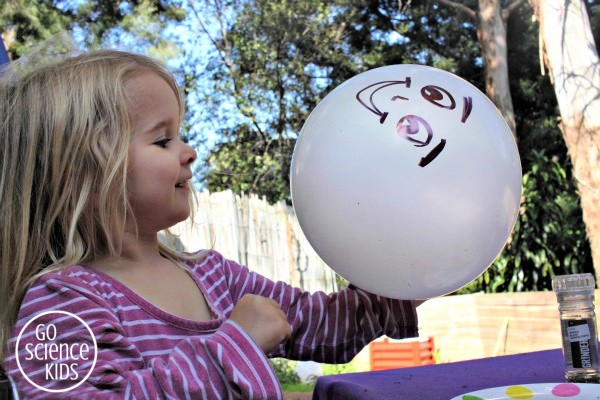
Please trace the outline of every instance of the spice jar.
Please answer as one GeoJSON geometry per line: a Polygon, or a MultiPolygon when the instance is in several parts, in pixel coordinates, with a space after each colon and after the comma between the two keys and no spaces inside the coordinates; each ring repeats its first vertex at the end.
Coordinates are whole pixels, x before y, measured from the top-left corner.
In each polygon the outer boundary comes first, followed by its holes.
{"type": "Polygon", "coordinates": [[[552,279],[552,287],[558,299],[561,327],[563,351],[565,362],[566,377],[569,382],[588,383],[600,383],[600,376],[598,352],[598,343],[594,305],[594,297],[595,281],[592,273],[557,276],[552,279]]]}

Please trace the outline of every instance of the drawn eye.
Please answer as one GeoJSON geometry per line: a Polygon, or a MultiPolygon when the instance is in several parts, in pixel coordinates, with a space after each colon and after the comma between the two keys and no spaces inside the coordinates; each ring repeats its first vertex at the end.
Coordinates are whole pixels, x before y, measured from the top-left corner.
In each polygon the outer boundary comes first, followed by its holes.
{"type": "Polygon", "coordinates": [[[421,89],[421,94],[424,99],[437,106],[443,108],[449,109],[451,110],[455,108],[456,104],[455,100],[450,93],[446,90],[438,86],[432,85],[427,85],[421,89]]]}

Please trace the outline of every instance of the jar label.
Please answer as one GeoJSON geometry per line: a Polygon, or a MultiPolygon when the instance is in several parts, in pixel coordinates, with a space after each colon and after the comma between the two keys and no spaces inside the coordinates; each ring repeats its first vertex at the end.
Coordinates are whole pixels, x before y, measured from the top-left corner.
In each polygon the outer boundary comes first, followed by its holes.
{"type": "Polygon", "coordinates": [[[589,327],[585,320],[573,320],[568,322],[567,332],[570,342],[575,342],[586,341],[590,339],[591,335],[589,327]]]}
{"type": "Polygon", "coordinates": [[[597,365],[598,360],[596,352],[595,340],[592,340],[592,333],[589,323],[593,323],[593,319],[589,321],[585,319],[583,320],[567,320],[567,334],[569,339],[572,356],[573,367],[576,368],[590,369],[597,365]]]}

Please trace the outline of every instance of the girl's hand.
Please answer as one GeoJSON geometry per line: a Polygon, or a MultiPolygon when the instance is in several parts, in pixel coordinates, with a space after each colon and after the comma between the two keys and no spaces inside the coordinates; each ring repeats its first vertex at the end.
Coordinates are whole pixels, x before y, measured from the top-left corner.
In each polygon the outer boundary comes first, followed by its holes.
{"type": "Polygon", "coordinates": [[[238,301],[231,314],[230,319],[240,325],[263,351],[268,354],[273,350],[281,343],[291,337],[291,328],[284,313],[275,300],[258,295],[246,294],[238,301]]]}

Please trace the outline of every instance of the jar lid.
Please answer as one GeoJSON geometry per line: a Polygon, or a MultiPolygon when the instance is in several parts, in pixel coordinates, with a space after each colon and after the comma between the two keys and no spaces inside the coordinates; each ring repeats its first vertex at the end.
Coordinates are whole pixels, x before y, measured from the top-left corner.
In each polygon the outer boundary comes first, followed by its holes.
{"type": "Polygon", "coordinates": [[[582,290],[595,290],[595,279],[591,273],[585,273],[583,274],[576,274],[556,276],[552,279],[552,287],[555,292],[561,291],[582,290]]]}

